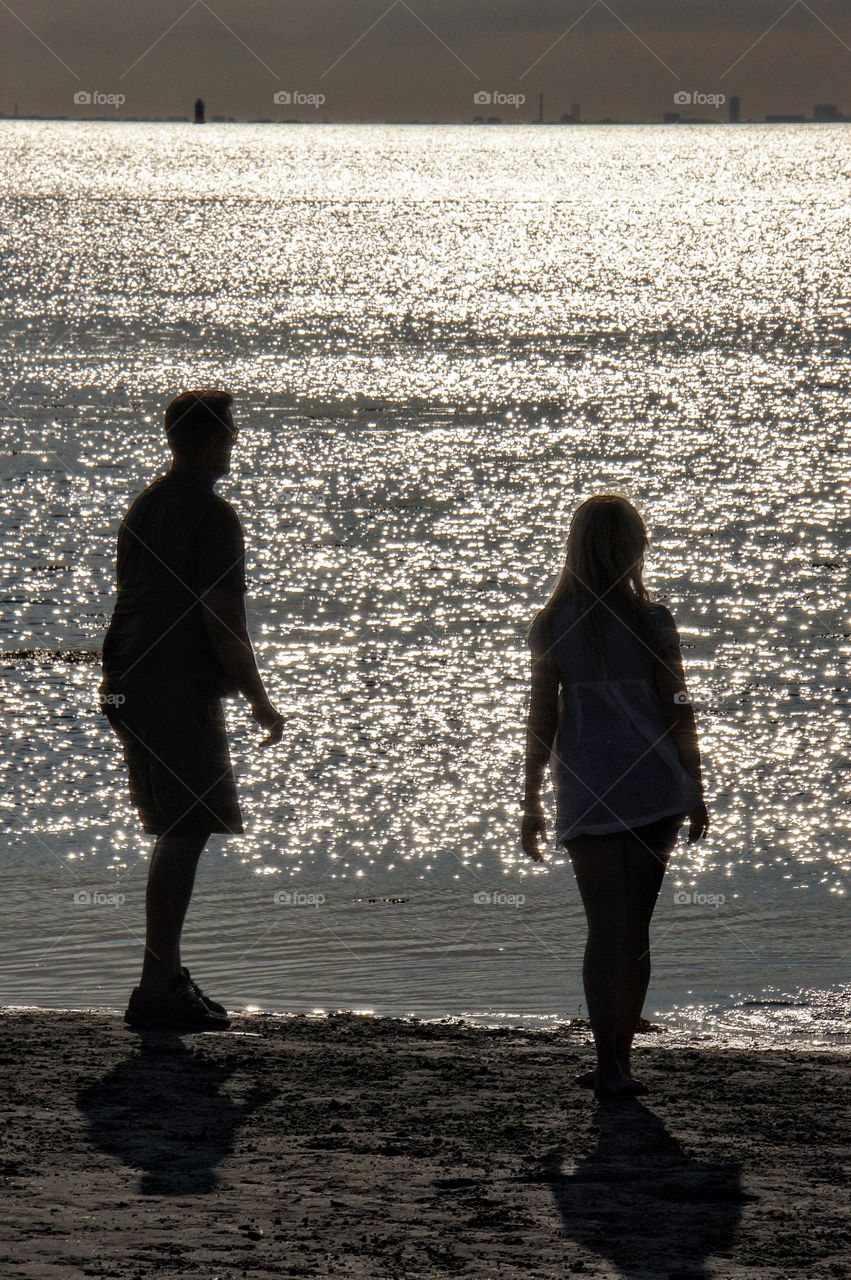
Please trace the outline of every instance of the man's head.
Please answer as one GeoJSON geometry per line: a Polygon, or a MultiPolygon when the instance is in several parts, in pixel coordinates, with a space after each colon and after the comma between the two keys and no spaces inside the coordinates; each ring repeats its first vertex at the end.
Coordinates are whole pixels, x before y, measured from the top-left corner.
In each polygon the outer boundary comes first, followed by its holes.
{"type": "Polygon", "coordinates": [[[233,396],[228,391],[199,389],[182,392],[170,402],[165,413],[165,431],[176,462],[213,478],[227,474],[230,468],[230,453],[237,434],[232,415],[233,396]]]}

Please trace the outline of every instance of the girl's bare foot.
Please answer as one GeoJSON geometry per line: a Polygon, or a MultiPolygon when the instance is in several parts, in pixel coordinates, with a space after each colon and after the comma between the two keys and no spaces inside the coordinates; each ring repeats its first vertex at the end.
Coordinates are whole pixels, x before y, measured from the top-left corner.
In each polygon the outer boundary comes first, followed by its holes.
{"type": "MultiPolygon", "coordinates": [[[[629,1087],[619,1091],[633,1094],[647,1093],[647,1086],[639,1080],[623,1073],[621,1078],[629,1087]]],[[[596,1089],[597,1079],[597,1069],[580,1074],[574,1078],[574,1083],[583,1088],[596,1089]]]]}
{"type": "Polygon", "coordinates": [[[640,1080],[631,1076],[624,1077],[630,1086],[629,1091],[632,1095],[640,1094],[648,1093],[648,1086],[640,1080]]]}
{"type": "Polygon", "coordinates": [[[595,1080],[594,1091],[597,1099],[608,1099],[622,1097],[630,1097],[642,1092],[646,1091],[646,1086],[619,1071],[602,1074],[598,1069],[595,1080]]]}

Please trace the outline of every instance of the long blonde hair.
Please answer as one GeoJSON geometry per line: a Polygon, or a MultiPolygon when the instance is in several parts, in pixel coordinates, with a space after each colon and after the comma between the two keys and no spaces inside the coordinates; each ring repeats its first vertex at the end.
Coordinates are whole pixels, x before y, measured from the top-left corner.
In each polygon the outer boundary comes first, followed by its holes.
{"type": "Polygon", "coordinates": [[[649,544],[646,527],[637,509],[623,495],[607,493],[593,496],[581,503],[575,512],[568,533],[564,566],[549,599],[533,620],[529,633],[540,628],[547,649],[552,642],[552,623],[555,610],[568,600],[576,599],[584,606],[582,624],[592,628],[600,655],[604,656],[603,614],[610,611],[616,614],[656,652],[660,649],[658,634],[648,615],[650,597],[643,580],[644,560],[649,544]]]}

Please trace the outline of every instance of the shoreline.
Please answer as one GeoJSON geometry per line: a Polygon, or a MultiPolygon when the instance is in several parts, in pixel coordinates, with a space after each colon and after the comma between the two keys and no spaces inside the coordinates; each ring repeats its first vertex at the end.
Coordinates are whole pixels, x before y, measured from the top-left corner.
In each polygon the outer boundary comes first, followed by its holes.
{"type": "Polygon", "coordinates": [[[384,1018],[350,1013],[234,1016],[229,1032],[213,1034],[134,1033],[111,1013],[11,1009],[4,1011],[3,1095],[6,1100],[2,1272],[12,1280],[68,1280],[72,1277],[193,1277],[262,1280],[276,1276],[356,1277],[363,1280],[581,1276],[641,1280],[686,1276],[727,1280],[840,1280],[851,1240],[843,1187],[844,1140],[851,1061],[847,1052],[669,1046],[665,1035],[642,1035],[635,1049],[635,1071],[651,1090],[636,1100],[601,1105],[572,1078],[592,1065],[593,1052],[582,1027],[535,1030],[384,1018]]]}
{"type": "MultiPolygon", "coordinates": [[[[260,1008],[228,1010],[230,1020],[248,1023],[253,1019],[268,1019],[282,1023],[298,1019],[319,1024],[337,1018],[353,1019],[353,1023],[375,1021],[404,1029],[418,1026],[512,1034],[522,1037],[556,1037],[593,1053],[593,1039],[590,1022],[582,1017],[553,1017],[540,1025],[509,1021],[510,1015],[445,1014],[431,1017],[412,1014],[386,1014],[370,1009],[329,1007],[310,1011],[260,1008]]],[[[766,1031],[735,1030],[704,1032],[643,1019],[635,1040],[635,1048],[731,1050],[754,1053],[791,1051],[851,1056],[851,1033],[840,1033],[836,1039],[794,1039],[766,1031]]],[[[71,1014],[123,1021],[124,1008],[102,1005],[49,1006],[0,1002],[0,1016],[24,1014],[49,1016],[71,1014]]]]}

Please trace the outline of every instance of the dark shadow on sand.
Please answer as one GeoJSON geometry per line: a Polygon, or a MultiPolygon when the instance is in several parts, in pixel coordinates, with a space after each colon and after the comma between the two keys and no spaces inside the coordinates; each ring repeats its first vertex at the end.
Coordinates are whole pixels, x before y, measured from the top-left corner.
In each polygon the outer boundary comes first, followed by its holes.
{"type": "Polygon", "coordinates": [[[645,1280],[657,1276],[662,1280],[703,1280],[708,1277],[707,1258],[730,1251],[737,1233],[743,1203],[759,1198],[743,1192],[741,1185],[742,1164],[710,1164],[693,1158],[667,1130],[661,1120],[634,1098],[598,1107],[592,1124],[600,1134],[596,1150],[565,1172],[560,1148],[542,1157],[543,1179],[549,1183],[567,1235],[584,1248],[608,1260],[625,1280],[645,1280]]]}
{"type": "Polygon", "coordinates": [[[77,1095],[77,1104],[87,1121],[92,1143],[131,1168],[143,1170],[139,1191],[143,1194],[160,1195],[205,1194],[217,1186],[217,1165],[232,1152],[236,1133],[253,1111],[273,1100],[280,1091],[270,1086],[254,1085],[242,1101],[236,1101],[224,1087],[234,1073],[228,1065],[210,1060],[201,1050],[187,1047],[177,1033],[149,1032],[140,1034],[140,1050],[77,1095]]]}

